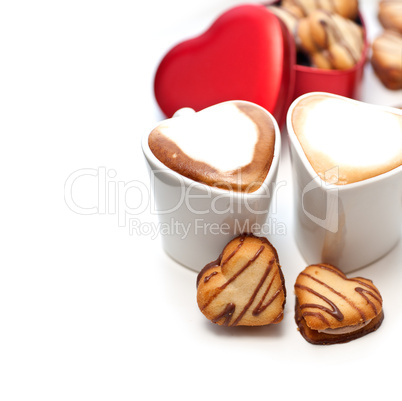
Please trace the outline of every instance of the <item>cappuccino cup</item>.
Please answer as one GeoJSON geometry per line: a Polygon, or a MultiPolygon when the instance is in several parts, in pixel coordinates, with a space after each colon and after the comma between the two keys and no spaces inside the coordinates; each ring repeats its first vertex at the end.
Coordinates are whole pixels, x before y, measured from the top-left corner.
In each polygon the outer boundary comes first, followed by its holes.
{"type": "Polygon", "coordinates": [[[329,93],[313,92],[301,96],[294,101],[288,111],[287,122],[291,155],[294,186],[295,230],[295,238],[300,251],[308,264],[319,263],[329,263],[337,266],[346,273],[368,265],[388,253],[397,243],[401,234],[402,210],[402,111],[394,108],[368,104],[329,93]]]}
{"type": "Polygon", "coordinates": [[[188,108],[180,110],[170,119],[164,120],[142,138],[142,149],[147,163],[155,212],[158,217],[163,248],[172,259],[193,270],[199,271],[208,263],[217,258],[226,244],[236,236],[244,232],[249,232],[259,235],[266,222],[276,179],[280,154],[281,140],[279,128],[273,116],[267,111],[254,103],[243,101],[228,101],[207,108],[198,112],[188,108]]]}

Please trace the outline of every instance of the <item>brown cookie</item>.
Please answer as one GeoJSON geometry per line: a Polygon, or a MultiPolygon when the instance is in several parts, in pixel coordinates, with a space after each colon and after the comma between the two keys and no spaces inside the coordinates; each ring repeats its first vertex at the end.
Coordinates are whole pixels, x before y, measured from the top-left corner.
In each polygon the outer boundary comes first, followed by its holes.
{"type": "Polygon", "coordinates": [[[402,0],[381,0],[378,7],[378,17],[380,22],[385,29],[394,31],[402,34],[402,0]]]}
{"type": "Polygon", "coordinates": [[[302,17],[308,16],[311,13],[316,10],[320,10],[327,11],[338,14],[345,18],[354,19],[358,16],[358,0],[289,0],[282,0],[282,7],[292,10],[293,13],[299,15],[302,17]]]}
{"type": "Polygon", "coordinates": [[[278,323],[282,320],[286,294],[284,280],[276,250],[267,239],[249,234],[244,234],[229,242],[218,259],[204,267],[197,277],[197,303],[202,313],[215,324],[228,326],[258,326],[278,323]]]}
{"type": "Polygon", "coordinates": [[[298,22],[301,17],[300,15],[293,13],[291,9],[286,8],[277,6],[267,6],[268,10],[277,16],[286,26],[291,34],[294,38],[297,30],[297,26],[298,22]]]}
{"type": "Polygon", "coordinates": [[[397,90],[402,88],[402,35],[392,31],[384,31],[380,36],[375,39],[372,45],[372,52],[371,63],[374,71],[385,87],[392,90],[397,90]]]}
{"type": "Polygon", "coordinates": [[[383,319],[382,300],[380,293],[371,280],[359,277],[348,279],[342,271],[335,267],[328,264],[309,265],[297,278],[295,285],[296,302],[295,319],[301,334],[309,342],[315,344],[328,344],[345,343],[363,336],[377,329],[381,324],[383,319]]]}
{"type": "Polygon", "coordinates": [[[352,68],[361,59],[364,46],[363,30],[358,24],[337,14],[321,11],[314,11],[307,17],[299,21],[297,32],[297,39],[302,50],[309,55],[312,66],[324,69],[331,69],[342,70],[352,68]]]}

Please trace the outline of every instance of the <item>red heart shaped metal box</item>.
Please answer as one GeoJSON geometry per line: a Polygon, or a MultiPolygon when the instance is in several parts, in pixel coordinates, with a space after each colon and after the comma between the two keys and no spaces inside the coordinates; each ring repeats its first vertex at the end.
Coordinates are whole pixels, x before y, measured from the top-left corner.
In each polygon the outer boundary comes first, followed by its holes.
{"type": "Polygon", "coordinates": [[[296,50],[294,41],[284,24],[262,4],[246,4],[229,9],[216,19],[209,29],[197,37],[182,42],[169,50],[160,63],[155,74],[154,89],[156,99],[161,109],[167,117],[171,117],[179,108],[190,107],[197,111],[220,102],[230,100],[246,100],[258,104],[271,112],[281,125],[284,121],[287,110],[292,101],[302,94],[314,91],[328,92],[352,98],[358,98],[368,46],[364,28],[365,45],[361,59],[353,68],[346,70],[325,70],[296,64],[296,50]]]}

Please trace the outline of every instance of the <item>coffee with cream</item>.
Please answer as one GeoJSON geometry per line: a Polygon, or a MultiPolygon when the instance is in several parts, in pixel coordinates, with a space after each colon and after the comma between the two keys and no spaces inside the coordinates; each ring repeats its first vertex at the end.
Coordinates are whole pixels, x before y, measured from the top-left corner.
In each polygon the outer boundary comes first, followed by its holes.
{"type": "Polygon", "coordinates": [[[291,123],[294,131],[308,160],[319,177],[329,183],[339,185],[349,184],[368,179],[390,171],[402,165],[402,114],[399,110],[385,109],[353,100],[339,97],[328,94],[317,93],[301,98],[295,106],[291,116],[291,123]]]}
{"type": "Polygon", "coordinates": [[[180,174],[195,181],[211,186],[229,190],[248,192],[254,192],[261,186],[268,173],[274,156],[275,134],[275,127],[272,117],[264,109],[250,102],[232,101],[212,106],[196,113],[189,113],[163,121],[149,135],[148,143],[152,152],[163,164],[180,174]]]}

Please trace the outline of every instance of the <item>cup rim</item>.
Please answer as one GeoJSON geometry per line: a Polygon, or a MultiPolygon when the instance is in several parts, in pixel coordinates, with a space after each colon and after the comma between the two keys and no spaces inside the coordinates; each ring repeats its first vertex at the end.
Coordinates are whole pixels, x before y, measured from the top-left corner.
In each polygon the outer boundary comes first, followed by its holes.
{"type": "MultiPolygon", "coordinates": [[[[255,192],[247,192],[228,190],[216,187],[210,186],[204,183],[196,181],[180,174],[163,164],[152,152],[148,143],[150,132],[164,121],[169,120],[169,118],[157,122],[151,130],[142,136],[141,144],[143,153],[149,164],[156,167],[158,171],[167,171],[171,175],[183,181],[186,186],[197,185],[208,188],[214,196],[221,196],[226,195],[238,198],[249,197],[263,195],[266,187],[274,180],[279,164],[281,149],[281,133],[277,122],[274,116],[266,109],[252,102],[243,100],[229,100],[212,105],[207,108],[212,107],[219,104],[237,102],[254,105],[262,110],[269,115],[274,124],[275,140],[273,158],[268,173],[260,187],[255,192]]],[[[174,118],[181,118],[179,117],[171,117],[174,118]]]]}
{"type": "Polygon", "coordinates": [[[328,190],[335,189],[344,192],[365,186],[391,177],[401,172],[402,172],[402,165],[381,174],[359,181],[342,185],[330,184],[320,178],[310,163],[294,131],[291,119],[292,113],[298,102],[305,98],[310,96],[321,95],[329,96],[342,99],[356,103],[364,103],[369,106],[386,111],[389,111],[393,113],[402,115],[402,110],[397,109],[389,106],[370,104],[343,96],[326,92],[319,91],[313,92],[306,93],[300,96],[293,101],[288,110],[286,120],[287,130],[289,138],[301,161],[312,179],[319,183],[321,187],[327,188],[328,190]]]}

